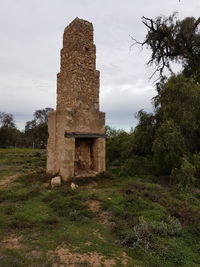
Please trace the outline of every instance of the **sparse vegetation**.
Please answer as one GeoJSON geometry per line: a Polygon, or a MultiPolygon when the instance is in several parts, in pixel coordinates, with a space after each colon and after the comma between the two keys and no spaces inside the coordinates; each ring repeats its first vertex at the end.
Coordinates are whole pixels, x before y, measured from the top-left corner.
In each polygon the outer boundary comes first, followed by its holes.
{"type": "Polygon", "coordinates": [[[91,257],[95,255],[103,265],[104,260],[114,260],[115,266],[123,266],[121,261],[125,258],[126,266],[199,266],[200,262],[199,250],[200,210],[199,189],[183,189],[171,186],[170,181],[164,183],[155,176],[142,175],[136,176],[127,176],[120,174],[119,169],[113,169],[113,174],[108,172],[95,178],[77,181],[79,188],[73,191],[68,184],[52,190],[48,184],[50,178],[44,173],[45,159],[45,154],[43,150],[17,149],[15,154],[11,149],[0,149],[1,159],[1,181],[7,177],[6,171],[12,169],[12,174],[21,173],[18,177],[2,186],[0,190],[0,208],[1,212],[0,223],[0,232],[1,244],[0,248],[1,266],[50,266],[54,263],[60,263],[59,251],[69,251],[73,254],[84,255],[83,260],[73,263],[77,266],[91,266],[91,257]],[[87,204],[92,201],[98,204],[98,209],[91,211],[87,204]]]}

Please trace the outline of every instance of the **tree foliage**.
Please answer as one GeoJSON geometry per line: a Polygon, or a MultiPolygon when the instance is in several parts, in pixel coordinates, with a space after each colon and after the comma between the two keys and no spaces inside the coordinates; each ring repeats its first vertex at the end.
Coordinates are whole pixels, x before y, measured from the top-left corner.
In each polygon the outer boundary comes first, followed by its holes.
{"type": "Polygon", "coordinates": [[[0,147],[4,147],[5,148],[9,146],[14,146],[17,144],[21,143],[21,135],[20,131],[16,129],[14,118],[12,114],[3,112],[0,112],[0,147]]]}
{"type": "Polygon", "coordinates": [[[152,153],[152,146],[154,135],[155,135],[156,123],[154,115],[151,113],[148,114],[148,113],[143,110],[141,110],[137,112],[135,116],[138,120],[139,122],[134,131],[134,141],[131,147],[132,148],[131,152],[140,156],[146,156],[152,153]]]}
{"type": "Polygon", "coordinates": [[[106,133],[107,141],[106,145],[107,153],[107,161],[108,163],[112,162],[112,164],[119,165],[120,165],[127,156],[127,152],[129,144],[129,134],[123,130],[115,130],[108,126],[106,126],[106,133]]]}
{"type": "Polygon", "coordinates": [[[189,77],[194,77],[200,82],[200,75],[199,77],[200,68],[199,64],[200,58],[200,33],[198,27],[200,23],[200,18],[196,19],[193,17],[188,17],[180,21],[177,17],[177,13],[173,13],[171,16],[167,17],[160,16],[155,19],[152,19],[145,17],[142,18],[142,22],[146,27],[148,32],[144,41],[142,42],[138,42],[133,37],[134,43],[132,44],[141,44],[142,46],[146,46],[151,49],[152,52],[151,57],[147,64],[155,64],[156,68],[154,73],[158,71],[161,77],[165,68],[172,71],[171,67],[171,63],[179,63],[183,66],[184,70],[184,74],[189,77]]]}
{"type": "Polygon", "coordinates": [[[170,174],[172,169],[180,165],[180,157],[182,157],[186,151],[185,146],[185,141],[181,133],[180,129],[173,121],[167,120],[160,126],[156,132],[155,137],[153,143],[152,151],[153,153],[154,163],[157,175],[158,174],[170,174]]]}
{"type": "Polygon", "coordinates": [[[185,187],[193,184],[195,180],[193,177],[200,178],[200,99],[200,34],[199,29],[200,19],[189,17],[179,21],[176,14],[175,13],[168,17],[158,17],[154,19],[150,19],[146,17],[142,18],[143,23],[147,29],[147,34],[143,42],[139,42],[133,38],[134,44],[138,44],[150,48],[152,52],[151,57],[147,64],[156,66],[154,73],[158,71],[160,75],[160,79],[156,86],[157,94],[153,99],[153,113],[147,113],[141,109],[136,115],[138,120],[138,124],[133,131],[126,135],[116,131],[108,143],[108,154],[110,149],[113,153],[113,145],[118,152],[112,155],[111,160],[117,157],[121,157],[123,168],[129,174],[144,171],[144,168],[151,169],[153,174],[164,175],[171,175],[173,181],[185,187]],[[179,63],[182,67],[182,71],[177,74],[171,73],[171,76],[167,78],[163,76],[164,69],[171,70],[172,63],[179,63]],[[124,150],[120,154],[120,148],[124,150]]]}
{"type": "Polygon", "coordinates": [[[45,148],[47,144],[48,134],[48,113],[53,111],[53,109],[51,108],[44,108],[46,109],[36,110],[33,115],[34,117],[34,119],[30,121],[27,121],[25,127],[25,133],[26,145],[28,146],[32,146],[40,148],[45,148]]]}
{"type": "Polygon", "coordinates": [[[167,80],[168,81],[159,85],[157,89],[158,94],[154,99],[155,117],[157,125],[161,125],[163,121],[170,120],[174,122],[180,129],[180,131],[185,140],[188,152],[193,153],[197,153],[200,149],[200,119],[199,121],[200,113],[200,109],[199,105],[200,101],[200,85],[190,78],[185,77],[182,73],[181,75],[173,76],[167,80]]]}
{"type": "Polygon", "coordinates": [[[190,187],[194,184],[195,180],[195,174],[196,170],[194,166],[189,162],[187,158],[183,157],[181,160],[181,164],[179,168],[174,168],[172,171],[171,175],[171,179],[173,183],[178,184],[184,187],[185,188],[190,187]]]}
{"type": "Polygon", "coordinates": [[[3,112],[0,112],[0,127],[7,127],[14,128],[16,127],[15,124],[14,118],[12,114],[3,112]]]}
{"type": "Polygon", "coordinates": [[[163,175],[170,174],[174,169],[179,170],[179,174],[185,167],[186,163],[183,159],[186,155],[188,162],[198,158],[192,155],[200,154],[200,110],[199,106],[200,100],[200,68],[199,64],[200,60],[200,34],[199,29],[200,19],[189,17],[182,20],[178,20],[176,12],[168,17],[162,17],[160,16],[155,19],[150,19],[143,16],[143,23],[146,27],[148,31],[144,41],[140,43],[143,47],[145,45],[152,50],[151,57],[147,64],[156,64],[156,71],[159,71],[161,78],[156,86],[157,94],[153,99],[154,114],[145,114],[146,123],[149,127],[145,129],[143,120],[139,118],[139,122],[136,128],[138,147],[143,151],[144,142],[148,143],[146,146],[149,156],[152,152],[153,161],[156,172],[163,175]],[[176,75],[172,74],[170,78],[162,77],[165,68],[171,69],[171,64],[176,62],[181,64],[183,68],[181,73],[176,75]]]}
{"type": "Polygon", "coordinates": [[[16,127],[13,115],[9,113],[1,112],[0,113],[0,147],[16,146],[25,147],[30,147],[45,148],[47,144],[48,134],[48,113],[53,111],[53,109],[51,108],[43,108],[45,109],[36,110],[33,115],[34,119],[30,121],[27,121],[25,127],[25,131],[19,131],[16,127]]]}

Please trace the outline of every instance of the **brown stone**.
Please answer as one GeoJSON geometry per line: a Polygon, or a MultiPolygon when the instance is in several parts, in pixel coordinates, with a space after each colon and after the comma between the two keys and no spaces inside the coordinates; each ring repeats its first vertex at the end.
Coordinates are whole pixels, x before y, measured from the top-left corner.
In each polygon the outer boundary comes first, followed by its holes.
{"type": "Polygon", "coordinates": [[[93,26],[90,22],[77,18],[65,28],[63,39],[63,47],[61,50],[61,69],[57,76],[57,104],[56,111],[49,114],[49,120],[48,125],[49,137],[47,151],[47,173],[54,175],[59,174],[65,182],[71,177],[78,176],[76,177],[93,176],[105,170],[105,113],[99,111],[99,71],[96,70],[96,48],[93,42],[93,26]]]}
{"type": "Polygon", "coordinates": [[[72,190],[74,190],[78,188],[78,185],[74,183],[70,183],[72,184],[70,186],[72,190]]]}
{"type": "Polygon", "coordinates": [[[62,177],[58,176],[51,179],[51,186],[52,188],[61,186],[61,178],[62,177]]]}

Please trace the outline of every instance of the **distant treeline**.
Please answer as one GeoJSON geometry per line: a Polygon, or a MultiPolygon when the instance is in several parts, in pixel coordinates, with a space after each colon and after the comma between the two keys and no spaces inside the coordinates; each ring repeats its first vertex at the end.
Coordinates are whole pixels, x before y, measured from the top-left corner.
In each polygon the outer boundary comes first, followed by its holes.
{"type": "Polygon", "coordinates": [[[21,131],[17,129],[15,123],[13,115],[4,112],[0,112],[0,147],[3,148],[10,147],[8,146],[25,147],[46,148],[48,136],[48,128],[47,124],[48,116],[48,112],[53,111],[53,109],[51,108],[44,108],[46,109],[36,110],[33,115],[33,120],[29,121],[27,121],[25,127],[24,131],[21,131]]]}

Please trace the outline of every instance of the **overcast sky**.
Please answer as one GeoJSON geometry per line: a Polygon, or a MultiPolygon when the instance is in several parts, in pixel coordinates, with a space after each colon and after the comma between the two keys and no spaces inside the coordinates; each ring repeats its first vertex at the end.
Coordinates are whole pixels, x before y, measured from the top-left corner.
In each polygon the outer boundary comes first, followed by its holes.
{"type": "Polygon", "coordinates": [[[106,123],[113,127],[129,130],[131,126],[135,126],[136,122],[134,115],[140,109],[152,111],[151,99],[155,94],[152,82],[148,79],[154,69],[146,66],[150,51],[146,50],[141,51],[139,47],[135,47],[130,50],[131,41],[130,34],[139,40],[144,40],[146,30],[141,21],[142,15],[152,18],[161,15],[169,15],[175,11],[179,11],[179,18],[190,16],[199,17],[200,5],[200,0],[151,0],[56,0],[0,0],[0,111],[8,112],[13,114],[17,125],[20,129],[24,128],[25,122],[32,119],[35,110],[47,107],[55,108],[56,100],[56,74],[59,70],[60,58],[60,50],[62,46],[62,35],[65,27],[76,17],[82,18],[93,23],[95,42],[97,49],[97,68],[101,74],[100,91],[101,110],[106,112],[106,123]]]}

